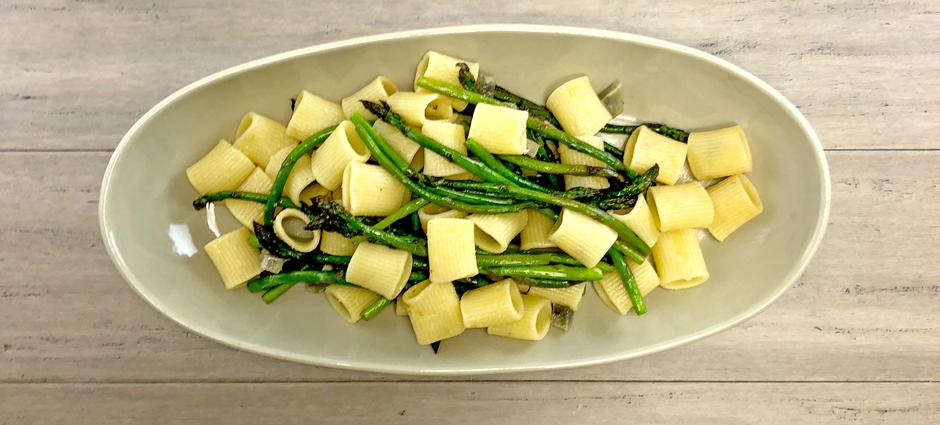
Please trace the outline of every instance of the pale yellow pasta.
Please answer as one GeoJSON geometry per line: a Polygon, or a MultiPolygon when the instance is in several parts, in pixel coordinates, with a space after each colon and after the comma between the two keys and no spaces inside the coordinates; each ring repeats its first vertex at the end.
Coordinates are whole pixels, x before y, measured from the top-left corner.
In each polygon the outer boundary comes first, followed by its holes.
{"type": "Polygon", "coordinates": [[[718,183],[706,189],[714,207],[715,215],[713,223],[707,229],[717,240],[723,241],[738,228],[761,213],[763,209],[762,202],[756,189],[745,175],[736,175],[727,178],[718,183]]]}
{"type": "Polygon", "coordinates": [[[395,315],[400,316],[406,316],[408,315],[407,311],[407,307],[404,302],[402,296],[398,296],[395,301],[395,315]]]}
{"type": "MultiPolygon", "coordinates": [[[[460,86],[457,64],[462,62],[467,64],[471,74],[476,78],[479,71],[479,63],[473,62],[453,57],[434,51],[428,51],[422,58],[417,67],[415,78],[415,91],[420,93],[428,90],[417,86],[417,78],[423,76],[434,79],[450,84],[460,86]]],[[[468,104],[464,101],[456,99],[451,99],[454,109],[461,112],[468,104]]]]}
{"type": "Polygon", "coordinates": [[[387,102],[392,111],[398,113],[409,125],[413,126],[420,127],[429,122],[440,120],[449,120],[453,115],[453,110],[449,99],[439,94],[433,93],[396,92],[389,97],[387,102]]]}
{"type": "Polygon", "coordinates": [[[382,120],[376,120],[373,127],[393,149],[397,154],[403,158],[405,162],[412,162],[421,148],[420,146],[403,135],[399,130],[382,120]]]}
{"type": "Polygon", "coordinates": [[[424,149],[420,149],[414,156],[410,163],[410,168],[416,171],[423,172],[425,162],[425,158],[424,149]]]}
{"type": "Polygon", "coordinates": [[[425,345],[461,334],[465,329],[460,308],[459,299],[451,282],[435,282],[426,281],[414,286],[402,295],[418,344],[425,345]]]}
{"type": "MultiPolygon", "coordinates": [[[[461,125],[447,122],[437,121],[432,121],[425,124],[421,129],[422,133],[444,145],[461,153],[466,154],[467,152],[464,129],[461,125]]],[[[424,162],[423,173],[430,176],[442,177],[460,174],[466,172],[463,168],[451,162],[437,154],[429,151],[424,151],[424,162]]]]}
{"type": "Polygon", "coordinates": [[[272,155],[287,146],[295,144],[295,140],[286,135],[285,125],[251,111],[243,117],[236,132],[236,139],[233,146],[243,152],[253,162],[262,168],[266,167],[272,155]]]}
{"type": "Polygon", "coordinates": [[[308,216],[299,210],[291,208],[286,208],[277,215],[273,224],[273,228],[275,235],[289,246],[294,249],[301,252],[311,252],[316,248],[319,242],[321,234],[321,230],[308,230],[304,228],[309,222],[308,216]]]}
{"type": "Polygon", "coordinates": [[[464,324],[468,328],[482,328],[517,321],[522,318],[524,312],[522,299],[517,286],[513,279],[505,279],[488,285],[465,292],[462,297],[460,303],[464,324]]]}
{"type": "Polygon", "coordinates": [[[515,212],[498,214],[472,214],[467,218],[475,224],[474,233],[475,245],[486,251],[493,253],[500,253],[506,250],[510,242],[523,230],[528,220],[528,213],[524,210],[515,212]]]}
{"type": "MultiPolygon", "coordinates": [[[[558,151],[560,162],[566,164],[583,165],[601,167],[607,167],[604,163],[599,160],[584,153],[576,151],[566,146],[559,146],[558,151]]],[[[611,186],[606,178],[602,177],[586,176],[564,175],[565,186],[566,190],[577,187],[582,187],[598,189],[605,189],[611,186]]],[[[579,139],[596,148],[603,150],[604,141],[599,137],[590,135],[588,136],[578,136],[579,139]]]]}
{"type": "Polygon", "coordinates": [[[495,154],[519,155],[527,153],[526,122],[528,116],[527,111],[481,103],[476,105],[470,126],[468,137],[478,142],[489,152],[495,154]]]}
{"type": "Polygon", "coordinates": [[[395,84],[385,76],[378,76],[353,94],[341,100],[341,107],[346,118],[351,118],[353,114],[357,112],[363,116],[366,120],[373,120],[377,118],[362,105],[360,101],[365,100],[376,102],[387,101],[390,96],[398,90],[395,84]]]}
{"type": "Polygon", "coordinates": [[[311,165],[316,181],[324,187],[330,190],[335,190],[341,185],[344,171],[349,162],[366,162],[370,156],[370,153],[357,133],[353,124],[349,121],[343,121],[339,125],[315,153],[311,165]]]}
{"type": "Polygon", "coordinates": [[[661,233],[657,243],[652,248],[652,254],[660,279],[662,288],[673,289],[681,289],[696,286],[706,281],[709,276],[699,243],[696,229],[681,229],[661,233]]]}
{"type": "Polygon", "coordinates": [[[351,324],[355,323],[361,319],[362,311],[380,298],[379,295],[369,290],[349,285],[342,285],[332,284],[327,287],[325,291],[325,295],[329,303],[338,314],[346,321],[351,324]]]}
{"type": "Polygon", "coordinates": [[[296,97],[292,116],[286,128],[286,135],[296,140],[303,140],[326,128],[338,124],[346,118],[340,105],[313,94],[306,90],[302,90],[296,97]]]}
{"type": "Polygon", "coordinates": [[[536,295],[544,298],[555,304],[561,305],[569,308],[574,311],[578,311],[586,287],[586,283],[580,283],[563,288],[548,288],[533,286],[530,287],[527,294],[532,295],[536,295]]]}
{"type": "MultiPolygon", "coordinates": [[[[253,228],[253,223],[263,214],[263,204],[247,201],[232,199],[228,199],[224,203],[231,213],[240,223],[249,228],[253,228]]],[[[242,183],[236,190],[243,191],[261,193],[269,193],[274,181],[259,167],[255,167],[255,169],[242,183]]]]}
{"type": "Polygon", "coordinates": [[[236,230],[223,235],[206,244],[204,248],[206,252],[222,279],[226,289],[233,289],[243,284],[261,273],[260,256],[260,250],[254,247],[249,243],[250,231],[243,226],[236,230]]]}
{"type": "Polygon", "coordinates": [[[468,219],[452,218],[435,218],[428,221],[427,228],[428,257],[430,272],[430,280],[436,282],[447,282],[473,276],[478,273],[474,242],[474,223],[468,219]]]}
{"type": "Polygon", "coordinates": [[[326,254],[333,255],[346,256],[351,255],[355,252],[357,244],[352,241],[352,239],[346,237],[339,233],[330,231],[322,231],[319,247],[322,252],[326,254]]]}
{"type": "MultiPolygon", "coordinates": [[[[311,162],[310,155],[308,154],[300,157],[292,168],[284,187],[283,196],[289,197],[295,203],[299,202],[301,192],[312,183],[315,179],[311,166],[311,162]]],[[[273,179],[276,178],[283,162],[296,145],[290,145],[272,155],[265,172],[273,179]]]]}
{"type": "Polygon", "coordinates": [[[345,209],[355,216],[386,216],[395,212],[410,195],[406,188],[393,176],[381,166],[352,161],[348,164],[344,174],[342,189],[342,203],[345,209]]]}
{"type": "MultiPolygon", "coordinates": [[[[610,308],[621,315],[626,315],[628,311],[632,309],[632,303],[629,296],[619,275],[616,271],[610,271],[605,273],[601,280],[593,282],[593,286],[600,299],[610,308]]],[[[654,289],[660,285],[660,280],[650,261],[646,260],[639,264],[628,262],[627,264],[635,279],[640,292],[644,297],[654,289]]]]}
{"type": "Polygon", "coordinates": [[[549,239],[550,234],[554,225],[554,220],[549,218],[535,210],[526,210],[527,214],[527,223],[520,233],[520,247],[525,250],[556,247],[556,244],[549,239]]]}
{"type": "Polygon", "coordinates": [[[607,226],[587,216],[569,209],[564,208],[549,237],[557,246],[587,267],[595,267],[617,239],[617,233],[607,226]]]}
{"type": "Polygon", "coordinates": [[[556,117],[564,130],[568,133],[574,135],[593,135],[613,118],[596,94],[588,77],[583,76],[568,81],[555,89],[549,96],[546,102],[546,106],[556,117]]]}
{"type": "Polygon", "coordinates": [[[641,195],[637,197],[636,204],[630,209],[626,210],[610,211],[611,215],[626,225],[644,242],[650,247],[655,244],[659,234],[658,228],[645,197],[641,195]]]}
{"type": "Polygon", "coordinates": [[[752,160],[747,139],[742,128],[738,125],[711,131],[689,133],[688,140],[688,161],[692,172],[698,180],[712,179],[746,173],[752,171],[752,160]]]}
{"type": "Polygon", "coordinates": [[[656,182],[669,185],[676,183],[680,176],[685,163],[688,145],[658,134],[644,126],[640,126],[629,136],[624,152],[624,164],[630,169],[639,173],[645,172],[654,165],[659,165],[656,182]]]}
{"type": "Polygon", "coordinates": [[[427,223],[434,218],[465,218],[468,214],[462,211],[449,209],[445,207],[434,204],[429,204],[418,210],[418,215],[422,230],[426,233],[428,232],[427,223]]]}
{"type": "Polygon", "coordinates": [[[408,279],[412,268],[412,256],[409,252],[367,242],[361,242],[353,253],[346,272],[346,281],[370,290],[388,299],[393,299],[400,293],[408,279]]]}
{"type": "Polygon", "coordinates": [[[530,340],[534,341],[543,339],[548,332],[551,325],[551,303],[543,297],[527,294],[522,296],[524,313],[522,318],[517,321],[491,326],[486,329],[488,334],[524,340],[530,340]]]}
{"type": "Polygon", "coordinates": [[[301,191],[299,197],[299,201],[302,202],[309,203],[313,198],[328,196],[332,196],[331,192],[318,183],[314,183],[309,185],[301,191]]]}
{"type": "Polygon", "coordinates": [[[240,151],[224,140],[220,140],[217,145],[198,161],[186,169],[187,178],[195,190],[201,194],[204,194],[235,189],[251,174],[255,167],[251,160],[240,151]]]}
{"type": "Polygon", "coordinates": [[[653,186],[647,191],[646,198],[652,218],[660,231],[666,231],[689,228],[705,228],[712,224],[714,217],[714,208],[708,193],[699,182],[693,182],[672,186],[653,186]]]}

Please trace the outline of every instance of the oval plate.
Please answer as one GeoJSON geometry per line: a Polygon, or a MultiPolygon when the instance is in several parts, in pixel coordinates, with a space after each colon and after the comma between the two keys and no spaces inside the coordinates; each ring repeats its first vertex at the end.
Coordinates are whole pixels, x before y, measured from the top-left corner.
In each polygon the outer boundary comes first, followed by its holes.
{"type": "MultiPolygon", "coordinates": [[[[134,290],[159,311],[190,330],[227,345],[271,357],[325,366],[404,374],[469,374],[551,369],[595,364],[645,355],[694,341],[738,324],[765,308],[798,278],[818,246],[826,226],[830,199],[829,173],[822,148],[812,128],[795,107],[769,85],[736,66],[698,50],[642,36],[580,28],[514,25],[487,25],[402,32],[331,43],[280,54],[227,69],[186,86],[150,109],[126,134],[114,152],[102,181],[99,216],[103,239],[115,265],[134,290]],[[171,224],[188,224],[197,247],[211,240],[204,212],[194,212],[190,203],[195,195],[183,171],[222,138],[232,140],[239,118],[250,110],[287,122],[290,98],[303,88],[328,98],[340,99],[380,73],[387,75],[403,89],[411,87],[415,64],[428,48],[476,60],[503,85],[535,100],[543,99],[552,88],[569,77],[587,73],[598,86],[618,79],[623,83],[626,112],[643,120],[662,121],[686,129],[706,129],[738,122],[749,135],[755,168],[750,176],[762,195],[766,211],[721,244],[707,237],[702,246],[712,278],[704,285],[683,291],[656,290],[647,297],[648,315],[620,317],[605,307],[590,288],[569,332],[554,330],[538,344],[488,336],[476,329],[442,343],[439,354],[416,344],[407,320],[387,311],[374,321],[348,325],[331,310],[324,298],[296,288],[269,307],[245,290],[226,291],[203,251],[190,258],[176,254],[167,232],[171,224]]],[[[224,231],[235,223],[222,216],[224,231]]]]}

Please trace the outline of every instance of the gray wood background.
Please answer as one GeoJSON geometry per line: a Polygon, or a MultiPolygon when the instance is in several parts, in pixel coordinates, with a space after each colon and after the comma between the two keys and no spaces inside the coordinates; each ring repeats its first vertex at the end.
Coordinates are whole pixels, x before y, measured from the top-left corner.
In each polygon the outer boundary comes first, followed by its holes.
{"type": "Polygon", "coordinates": [[[0,2],[0,366],[0,424],[201,423],[512,423],[537,417],[539,423],[651,423],[736,424],[849,423],[940,424],[940,17],[939,1],[681,1],[583,2],[577,6],[556,0],[394,1],[277,2],[65,0],[43,1],[7,0],[0,2]],[[99,182],[112,149],[137,117],[159,100],[190,81],[226,67],[285,50],[367,34],[444,25],[508,22],[576,25],[642,33],[700,48],[743,66],[779,89],[807,115],[823,140],[832,169],[833,194],[830,227],[820,251],[802,280],[764,313],[733,330],[679,349],[636,360],[574,370],[469,378],[407,378],[302,366],[234,351],[179,328],[140,300],[120,278],[101,246],[96,216],[99,182]]]}

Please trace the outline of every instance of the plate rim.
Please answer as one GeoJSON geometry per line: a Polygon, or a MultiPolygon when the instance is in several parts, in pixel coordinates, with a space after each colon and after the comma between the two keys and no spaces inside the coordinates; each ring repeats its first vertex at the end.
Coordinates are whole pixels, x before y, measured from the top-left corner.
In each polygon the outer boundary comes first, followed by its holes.
{"type": "Polygon", "coordinates": [[[518,24],[481,24],[477,25],[449,26],[387,33],[357,37],[290,50],[232,66],[198,79],[177,90],[153,106],[136,121],[125,134],[111,155],[103,175],[99,196],[98,218],[101,236],[108,254],[119,273],[128,285],[153,308],[183,328],[229,347],[268,357],[304,364],[361,371],[407,375],[452,376],[555,370],[602,364],[645,356],[697,341],[731,328],[755,316],[776,300],[802,276],[818,249],[828,225],[831,203],[831,176],[824,149],[814,129],[797,107],[773,87],[748,71],[726,60],[692,47],[652,37],[632,33],[571,26],[518,24]],[[349,362],[313,355],[300,354],[240,340],[183,321],[168,312],[168,307],[144,290],[142,280],[128,267],[111,236],[107,214],[112,176],[117,162],[141,128],[155,115],[180,98],[213,81],[305,55],[353,46],[392,40],[451,34],[494,33],[500,32],[553,34],[583,36],[634,43],[671,51],[708,62],[730,73],[743,78],[783,107],[811,143],[816,161],[819,165],[823,182],[820,199],[822,207],[817,214],[817,223],[813,236],[795,268],[784,278],[785,283],[757,304],[728,319],[693,333],[661,342],[636,350],[593,356],[567,361],[553,361],[528,365],[489,367],[468,367],[444,368],[403,366],[387,363],[353,361],[349,362]]]}

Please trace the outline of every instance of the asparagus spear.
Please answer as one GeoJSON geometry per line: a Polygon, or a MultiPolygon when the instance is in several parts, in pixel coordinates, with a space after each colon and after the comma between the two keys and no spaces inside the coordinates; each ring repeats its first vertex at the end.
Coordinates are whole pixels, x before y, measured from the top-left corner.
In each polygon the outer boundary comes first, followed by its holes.
{"type": "Polygon", "coordinates": [[[504,161],[511,163],[520,167],[543,173],[565,175],[588,176],[622,179],[621,175],[610,168],[584,165],[568,164],[564,164],[556,162],[549,162],[537,160],[524,155],[499,155],[498,158],[504,161]]]}
{"type": "Polygon", "coordinates": [[[275,208],[282,194],[287,181],[296,162],[302,157],[314,149],[323,144],[335,128],[335,126],[331,126],[311,135],[293,149],[284,160],[273,183],[272,189],[264,209],[263,222],[268,225],[273,224],[275,208]]]}
{"type": "Polygon", "coordinates": [[[318,271],[302,270],[298,271],[277,274],[273,274],[258,278],[248,282],[247,287],[250,293],[255,293],[268,290],[281,285],[302,282],[318,285],[340,284],[341,285],[352,285],[341,277],[334,271],[318,271]]]}
{"type": "MultiPolygon", "coordinates": [[[[236,199],[265,204],[269,198],[269,194],[264,194],[255,192],[239,191],[221,191],[202,196],[193,201],[193,206],[196,210],[200,210],[206,207],[209,203],[222,201],[228,199],[236,199]]],[[[278,205],[284,208],[297,208],[290,198],[281,197],[278,205]]]]}
{"type": "Polygon", "coordinates": [[[361,319],[368,321],[374,319],[378,314],[388,306],[393,303],[393,301],[383,297],[381,297],[366,308],[361,312],[361,319]]]}
{"type": "Polygon", "coordinates": [[[624,285],[626,291],[637,315],[642,315],[646,313],[647,309],[641,293],[637,285],[635,278],[627,265],[623,256],[616,250],[610,250],[608,254],[624,285]]]}
{"type": "Polygon", "coordinates": [[[310,220],[306,227],[309,230],[323,229],[340,233],[347,237],[351,238],[361,234],[368,239],[387,246],[406,251],[418,256],[427,257],[426,241],[416,241],[411,238],[381,230],[377,230],[371,226],[367,225],[347,212],[337,203],[325,197],[313,198],[312,204],[303,204],[300,209],[307,215],[310,220]]]}
{"type": "Polygon", "coordinates": [[[473,139],[467,139],[466,142],[467,149],[473,154],[485,165],[494,170],[505,178],[514,185],[542,192],[549,193],[552,191],[541,186],[512,171],[508,168],[497,158],[486,150],[480,143],[473,139]]]}
{"type": "Polygon", "coordinates": [[[297,283],[295,281],[290,283],[286,283],[272,288],[268,290],[263,294],[261,298],[266,304],[270,304],[289,290],[297,283]]]}
{"type": "Polygon", "coordinates": [[[622,125],[606,124],[600,131],[604,133],[621,134],[631,134],[638,126],[644,126],[657,133],[681,142],[687,142],[688,140],[689,133],[683,130],[675,128],[659,123],[644,123],[637,125],[622,125]]]}
{"type": "Polygon", "coordinates": [[[525,266],[505,266],[481,268],[480,273],[494,276],[530,278],[549,280],[576,281],[591,281],[600,280],[603,275],[603,271],[597,267],[588,268],[582,267],[576,267],[561,265],[546,265],[534,266],[529,265],[525,266]]]}
{"type": "MultiPolygon", "coordinates": [[[[560,127],[560,124],[550,111],[545,107],[515,94],[496,84],[492,97],[498,100],[511,103],[520,109],[527,110],[532,114],[560,127]]],[[[464,89],[472,92],[479,93],[477,88],[476,81],[467,64],[462,62],[457,64],[458,69],[458,79],[464,89]]]]}

